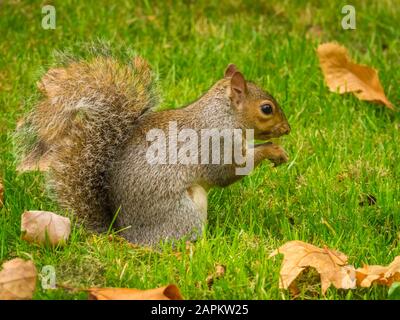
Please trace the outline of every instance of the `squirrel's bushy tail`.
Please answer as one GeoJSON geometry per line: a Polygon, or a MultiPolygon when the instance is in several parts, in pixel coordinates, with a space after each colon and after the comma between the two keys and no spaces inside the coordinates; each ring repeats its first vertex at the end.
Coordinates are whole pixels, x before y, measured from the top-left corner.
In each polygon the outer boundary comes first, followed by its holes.
{"type": "Polygon", "coordinates": [[[156,104],[153,75],[147,63],[139,57],[124,65],[114,58],[99,56],[87,61],[82,60],[74,61],[63,67],[50,69],[42,78],[37,85],[44,96],[18,130],[29,129],[25,136],[34,137],[34,142],[28,143],[29,149],[22,158],[21,169],[37,164],[49,166],[49,182],[54,191],[58,202],[65,208],[72,211],[85,221],[90,228],[97,231],[103,231],[107,229],[114,213],[108,209],[107,172],[119,149],[130,138],[134,122],[144,113],[156,104]]]}

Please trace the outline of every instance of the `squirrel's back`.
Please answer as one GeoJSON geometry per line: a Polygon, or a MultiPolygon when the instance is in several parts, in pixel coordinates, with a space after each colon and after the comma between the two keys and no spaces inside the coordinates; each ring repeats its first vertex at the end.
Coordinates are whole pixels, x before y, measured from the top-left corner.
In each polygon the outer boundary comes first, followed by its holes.
{"type": "Polygon", "coordinates": [[[28,130],[36,138],[33,144],[29,144],[20,164],[20,168],[29,167],[45,159],[49,165],[50,175],[49,182],[56,194],[57,201],[63,206],[85,220],[86,224],[94,231],[106,231],[115,213],[110,210],[107,188],[107,172],[120,148],[131,135],[133,124],[138,118],[156,104],[157,99],[155,94],[153,76],[148,64],[138,57],[126,65],[113,58],[100,56],[88,61],[80,60],[71,62],[64,67],[50,69],[42,78],[38,85],[43,97],[18,131],[28,130]]]}

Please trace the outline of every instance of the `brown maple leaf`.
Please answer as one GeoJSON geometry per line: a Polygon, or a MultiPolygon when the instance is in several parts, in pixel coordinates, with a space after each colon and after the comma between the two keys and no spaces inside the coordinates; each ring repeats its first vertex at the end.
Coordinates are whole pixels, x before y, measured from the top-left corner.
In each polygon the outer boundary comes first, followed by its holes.
{"type": "Polygon", "coordinates": [[[16,259],[11,260],[4,263],[0,272],[0,300],[15,300],[32,299],[33,294],[36,286],[37,272],[34,263],[31,261],[26,261],[17,257],[16,259]]]}
{"type": "Polygon", "coordinates": [[[317,52],[319,59],[321,68],[323,72],[327,85],[332,92],[338,92],[341,94],[351,92],[355,94],[359,99],[373,102],[383,104],[389,108],[394,109],[393,105],[387,98],[381,84],[376,70],[367,66],[357,64],[351,61],[348,55],[346,48],[335,43],[326,43],[321,45],[317,48],[317,52]]]}
{"type": "Polygon", "coordinates": [[[71,229],[70,219],[60,216],[51,212],[41,211],[25,211],[21,217],[21,226],[22,238],[27,241],[43,244],[48,241],[52,246],[59,244],[65,243],[70,235],[71,229]]]}
{"type": "Polygon", "coordinates": [[[285,244],[273,252],[270,257],[274,256],[279,253],[285,255],[280,273],[280,288],[287,289],[293,285],[297,277],[308,267],[316,269],[320,276],[322,293],[324,294],[332,283],[336,288],[347,289],[355,287],[355,271],[353,266],[347,265],[347,256],[338,251],[326,248],[319,248],[310,244],[300,241],[290,241],[285,244]]]}
{"type": "Polygon", "coordinates": [[[144,290],[124,288],[92,288],[86,289],[89,293],[89,299],[92,300],[183,300],[183,298],[178,287],[172,284],[159,288],[144,290]]]}
{"type": "Polygon", "coordinates": [[[395,282],[400,281],[400,256],[397,256],[392,263],[387,266],[373,265],[369,266],[365,265],[361,268],[356,269],[357,284],[362,287],[370,287],[374,283],[390,286],[395,282]]]}

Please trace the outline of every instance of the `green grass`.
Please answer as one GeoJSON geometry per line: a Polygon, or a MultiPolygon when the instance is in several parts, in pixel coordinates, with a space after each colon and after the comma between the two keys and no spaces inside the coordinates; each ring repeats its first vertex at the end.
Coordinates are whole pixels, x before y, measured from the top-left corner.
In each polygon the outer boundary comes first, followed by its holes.
{"type": "MultiPolygon", "coordinates": [[[[324,1],[322,6],[318,1],[281,1],[256,4],[251,1],[185,1],[172,7],[173,1],[117,1],[55,1],[57,16],[57,30],[41,29],[41,8],[45,1],[29,1],[5,0],[0,5],[0,170],[5,186],[5,205],[0,212],[0,262],[16,257],[33,259],[38,269],[51,264],[57,269],[57,283],[77,287],[97,286],[149,288],[176,282],[187,299],[291,299],[290,294],[277,288],[282,258],[267,259],[273,249],[289,240],[299,239],[319,246],[328,246],[348,254],[350,264],[388,264],[400,251],[400,115],[380,106],[360,101],[351,95],[342,96],[329,92],[324,83],[315,51],[318,43],[335,40],[346,46],[356,61],[377,68],[388,98],[399,108],[400,50],[400,4],[396,1],[353,1],[357,14],[357,30],[342,30],[341,25],[343,1],[324,1]],[[133,248],[124,241],[110,241],[107,236],[89,234],[81,228],[74,228],[67,247],[52,249],[29,244],[20,239],[20,215],[25,210],[49,210],[64,214],[46,194],[43,177],[38,173],[17,175],[10,136],[17,121],[29,107],[36,92],[36,82],[44,68],[49,64],[54,50],[81,50],[81,43],[98,39],[107,40],[117,51],[129,49],[144,56],[158,73],[164,108],[176,108],[194,100],[222,75],[227,63],[234,62],[248,78],[256,82],[273,94],[282,105],[292,127],[292,133],[283,139],[283,143],[291,158],[289,163],[276,169],[265,163],[242,181],[224,189],[211,190],[209,197],[209,221],[204,237],[195,243],[193,254],[183,254],[180,259],[174,252],[185,251],[183,242],[175,251],[166,245],[160,252],[133,248]],[[215,264],[224,264],[227,268],[225,276],[215,282],[211,289],[207,288],[206,277],[214,271],[215,264]],[[377,205],[358,205],[368,194],[376,196],[377,205]]],[[[324,297],[316,286],[304,288],[301,298],[338,299],[387,299],[387,288],[377,287],[345,291],[330,288],[324,297]]],[[[61,290],[42,290],[38,283],[34,299],[85,299],[85,294],[61,290]]]]}

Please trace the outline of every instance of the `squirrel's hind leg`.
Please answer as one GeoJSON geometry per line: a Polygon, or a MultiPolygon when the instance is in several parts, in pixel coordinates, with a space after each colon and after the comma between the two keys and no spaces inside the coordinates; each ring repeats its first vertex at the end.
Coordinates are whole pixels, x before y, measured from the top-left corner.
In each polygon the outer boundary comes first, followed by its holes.
{"type": "Polygon", "coordinates": [[[193,185],[187,189],[187,192],[189,197],[197,207],[204,219],[205,222],[207,218],[207,207],[208,203],[207,198],[207,191],[201,186],[197,184],[193,185]]]}
{"type": "Polygon", "coordinates": [[[154,200],[146,210],[141,212],[141,216],[146,215],[147,219],[134,218],[126,212],[121,212],[123,216],[120,220],[118,224],[120,228],[127,228],[120,233],[129,241],[135,244],[144,245],[156,245],[162,242],[169,242],[184,239],[194,241],[200,237],[203,231],[207,218],[207,190],[196,184],[181,192],[172,197],[161,197],[154,200]]]}

